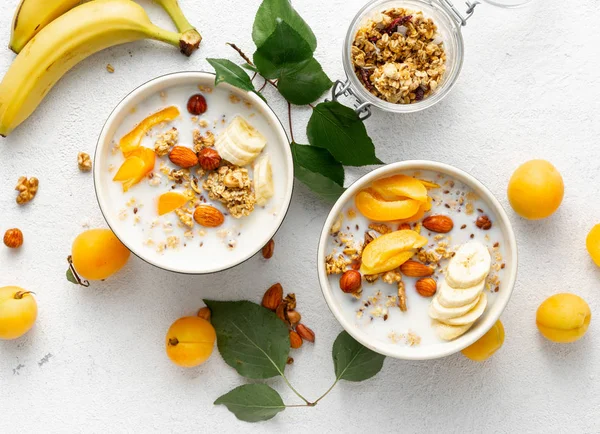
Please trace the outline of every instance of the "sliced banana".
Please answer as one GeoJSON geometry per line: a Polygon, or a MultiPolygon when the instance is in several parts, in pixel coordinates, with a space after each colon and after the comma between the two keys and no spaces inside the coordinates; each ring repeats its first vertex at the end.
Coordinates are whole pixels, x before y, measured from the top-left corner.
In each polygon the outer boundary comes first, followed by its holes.
{"type": "Polygon", "coordinates": [[[486,309],[487,303],[487,295],[483,292],[480,296],[477,303],[473,308],[473,309],[466,314],[460,317],[451,319],[443,320],[443,322],[449,325],[459,326],[462,325],[471,324],[481,317],[486,309]]]}
{"type": "Polygon", "coordinates": [[[470,288],[476,285],[485,279],[489,273],[491,265],[491,256],[486,246],[479,242],[473,241],[462,245],[451,260],[448,266],[446,276],[446,280],[451,287],[456,288],[470,288]]]}
{"type": "Polygon", "coordinates": [[[264,155],[255,161],[254,166],[254,186],[256,201],[257,205],[263,205],[275,194],[272,172],[272,167],[270,158],[268,155],[264,155]]]}
{"type": "Polygon", "coordinates": [[[435,296],[431,302],[428,311],[431,318],[443,321],[454,318],[460,317],[468,313],[478,302],[479,298],[477,298],[472,302],[463,306],[449,308],[444,306],[439,302],[438,297],[440,296],[435,296]]]}
{"type": "Polygon", "coordinates": [[[465,333],[471,328],[472,324],[463,325],[459,326],[454,326],[445,324],[436,320],[432,320],[432,326],[436,334],[440,339],[448,341],[454,340],[465,333]]]}
{"type": "Polygon", "coordinates": [[[485,279],[471,288],[459,289],[452,288],[445,279],[440,286],[437,297],[439,304],[446,308],[458,308],[472,303],[477,301],[485,286],[485,279]]]}
{"type": "Polygon", "coordinates": [[[266,138],[245,119],[240,116],[236,116],[222,133],[217,138],[215,142],[215,147],[223,159],[235,165],[244,166],[253,162],[259,155],[267,144],[266,138]]]}

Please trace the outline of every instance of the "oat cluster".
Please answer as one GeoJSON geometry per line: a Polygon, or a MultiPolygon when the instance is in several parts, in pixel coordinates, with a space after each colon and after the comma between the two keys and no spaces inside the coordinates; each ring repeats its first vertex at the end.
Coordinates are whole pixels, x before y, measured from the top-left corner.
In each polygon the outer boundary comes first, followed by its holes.
{"type": "Polygon", "coordinates": [[[393,8],[378,14],[358,30],[352,46],[352,61],[358,78],[372,94],[390,103],[407,104],[418,102],[431,95],[442,81],[446,68],[446,55],[443,43],[438,35],[437,28],[431,18],[425,18],[421,11],[412,11],[402,8],[393,8]]]}
{"type": "Polygon", "coordinates": [[[250,215],[254,209],[256,200],[252,187],[252,182],[248,174],[248,170],[237,166],[230,165],[226,165],[219,168],[218,171],[210,173],[203,184],[203,188],[207,191],[210,199],[219,201],[225,205],[230,213],[235,218],[239,218],[250,215]]]}

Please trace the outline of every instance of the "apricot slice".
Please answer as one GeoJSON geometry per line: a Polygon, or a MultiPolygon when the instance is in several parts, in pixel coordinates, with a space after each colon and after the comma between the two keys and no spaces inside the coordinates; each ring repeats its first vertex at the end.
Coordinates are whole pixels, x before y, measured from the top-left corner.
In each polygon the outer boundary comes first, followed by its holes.
{"type": "Polygon", "coordinates": [[[414,216],[419,210],[421,202],[413,199],[407,199],[391,201],[386,201],[379,198],[371,191],[367,190],[363,190],[356,195],[355,199],[355,203],[358,209],[363,215],[369,219],[377,221],[393,221],[408,218],[414,216]]]}
{"type": "Polygon", "coordinates": [[[155,165],[156,157],[156,153],[152,149],[144,147],[140,147],[130,153],[128,157],[133,157],[135,156],[140,158],[144,161],[146,174],[150,172],[154,169],[155,165]]]}
{"type": "Polygon", "coordinates": [[[434,182],[420,179],[417,180],[422,183],[428,190],[440,188],[440,185],[435,183],[434,182]]]}
{"type": "Polygon", "coordinates": [[[395,256],[379,264],[372,268],[367,267],[364,263],[361,265],[360,272],[364,275],[371,275],[378,274],[393,270],[397,268],[412,258],[416,252],[416,250],[412,249],[407,251],[402,252],[395,256]]]}
{"type": "Polygon", "coordinates": [[[126,159],[113,179],[113,181],[119,181],[123,183],[123,191],[126,192],[134,185],[138,183],[149,173],[154,169],[156,156],[153,150],[143,147],[131,152],[129,157],[126,159]]]}
{"type": "Polygon", "coordinates": [[[372,270],[377,268],[399,254],[406,251],[422,247],[427,244],[428,239],[411,230],[399,230],[379,237],[367,245],[363,251],[362,262],[365,267],[372,270]]]}
{"type": "Polygon", "coordinates": [[[121,150],[125,156],[128,156],[129,154],[140,146],[142,139],[147,132],[159,123],[171,121],[178,117],[180,113],[178,108],[174,106],[169,106],[147,117],[143,120],[131,131],[120,140],[119,145],[121,150]]]}
{"type": "Polygon", "coordinates": [[[184,206],[191,198],[178,192],[168,192],[161,195],[158,200],[158,213],[160,217],[184,206]]]}
{"type": "Polygon", "coordinates": [[[139,157],[135,156],[127,159],[125,161],[121,166],[112,181],[119,181],[124,182],[136,178],[139,174],[143,172],[146,166],[145,161],[139,157]]]}
{"type": "Polygon", "coordinates": [[[396,175],[386,178],[377,180],[371,185],[372,190],[387,201],[395,201],[402,198],[408,198],[420,201],[421,202],[426,202],[428,197],[426,187],[417,179],[404,175],[396,175]]]}

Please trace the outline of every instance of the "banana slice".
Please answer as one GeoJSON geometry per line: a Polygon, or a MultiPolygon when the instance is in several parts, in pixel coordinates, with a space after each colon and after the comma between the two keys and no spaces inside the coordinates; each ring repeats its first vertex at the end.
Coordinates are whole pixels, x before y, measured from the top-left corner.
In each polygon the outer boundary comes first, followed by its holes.
{"type": "Polygon", "coordinates": [[[479,298],[477,298],[470,303],[463,306],[457,307],[453,307],[449,308],[444,306],[439,302],[438,297],[440,296],[435,296],[430,304],[428,311],[430,317],[437,320],[444,321],[449,319],[456,318],[460,317],[466,314],[478,304],[479,298]]]}
{"type": "Polygon", "coordinates": [[[436,334],[439,338],[444,340],[449,341],[453,340],[459,337],[465,333],[471,328],[472,324],[463,325],[459,326],[454,326],[445,324],[436,320],[432,320],[432,326],[436,334]]]}
{"type": "Polygon", "coordinates": [[[471,324],[481,317],[485,310],[487,305],[487,297],[485,293],[481,293],[477,303],[471,311],[461,317],[443,320],[445,324],[457,326],[471,324]]]}
{"type": "Polygon", "coordinates": [[[449,263],[446,275],[446,280],[451,287],[459,289],[462,288],[470,288],[476,285],[485,279],[489,273],[491,265],[491,257],[487,247],[479,242],[469,242],[461,246],[449,263]]]}
{"type": "Polygon", "coordinates": [[[274,186],[272,172],[272,167],[270,158],[268,155],[264,155],[254,162],[254,186],[256,201],[257,205],[264,205],[270,198],[274,196],[274,186]]]}
{"type": "Polygon", "coordinates": [[[440,305],[446,308],[459,308],[477,301],[485,286],[485,279],[471,288],[459,289],[452,288],[445,279],[442,283],[436,297],[440,305]]]}
{"type": "Polygon", "coordinates": [[[244,166],[253,162],[259,155],[267,144],[266,138],[242,117],[238,116],[233,119],[224,132],[219,135],[215,142],[215,147],[223,159],[237,166],[244,166]]]}

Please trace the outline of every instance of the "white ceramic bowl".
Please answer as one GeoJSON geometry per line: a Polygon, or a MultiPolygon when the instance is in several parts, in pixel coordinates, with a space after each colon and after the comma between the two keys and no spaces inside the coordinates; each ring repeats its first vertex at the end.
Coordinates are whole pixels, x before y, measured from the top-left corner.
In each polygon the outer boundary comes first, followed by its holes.
{"type": "MultiPolygon", "coordinates": [[[[262,132],[270,139],[265,150],[274,157],[274,152],[280,164],[273,168],[276,187],[276,196],[268,205],[270,218],[257,219],[258,209],[249,217],[239,220],[256,219],[246,223],[248,228],[231,255],[221,254],[216,259],[211,247],[193,251],[182,249],[178,252],[171,251],[161,256],[143,244],[140,234],[132,227],[124,227],[119,220],[119,208],[122,204],[116,204],[113,177],[108,168],[114,156],[111,152],[115,142],[119,140],[125,127],[127,131],[148,114],[138,113],[137,107],[163,91],[189,86],[190,90],[198,92],[198,86],[214,87],[215,74],[203,72],[181,72],[158,77],[140,86],[124,98],[112,112],[103,128],[98,141],[94,164],[94,180],[97,198],[102,212],[109,226],[124,245],[140,258],[157,267],[170,271],[187,274],[205,274],[221,271],[235,266],[245,261],[257,253],[275,234],[281,225],[289,208],[292,196],[294,173],[292,156],[286,132],[275,114],[265,102],[253,93],[248,93],[225,83],[220,83],[213,95],[206,95],[209,105],[217,96],[222,94],[221,89],[251,103],[251,110],[257,115],[249,120],[262,126],[262,132]],[[137,118],[135,123],[131,120],[132,112],[137,118]]],[[[186,99],[181,101],[177,100],[182,116],[190,116],[186,111],[186,99]]],[[[249,106],[240,103],[234,110],[250,110],[249,106]]],[[[167,93],[166,102],[163,106],[171,104],[169,100],[171,94],[167,93]]],[[[205,117],[212,121],[207,112],[205,117]]],[[[182,141],[180,132],[180,144],[185,145],[182,141]]],[[[154,171],[158,171],[158,161],[154,171]]],[[[163,107],[154,107],[154,111],[163,107]]],[[[220,122],[218,128],[224,128],[220,122]]],[[[187,134],[191,137],[191,129],[187,134]]],[[[217,113],[215,119],[221,115],[217,113]]]]}
{"type": "Polygon", "coordinates": [[[367,174],[350,186],[334,205],[325,223],[320,239],[318,253],[318,275],[323,294],[330,309],[343,328],[362,344],[376,352],[395,358],[411,360],[421,360],[441,358],[458,352],[478,340],[496,323],[508,303],[516,280],[517,270],[517,246],[513,230],[507,215],[498,201],[483,184],[466,172],[445,164],[431,161],[405,161],[384,166],[367,174]],[[373,338],[362,328],[353,323],[343,314],[340,298],[335,296],[340,292],[339,286],[331,284],[325,269],[325,258],[328,253],[328,243],[330,236],[330,229],[337,217],[348,202],[353,200],[356,193],[377,179],[403,173],[416,171],[431,171],[447,175],[463,183],[480,197],[489,212],[495,216],[494,225],[500,228],[504,245],[504,258],[505,268],[500,290],[495,296],[494,303],[486,309],[485,313],[467,333],[452,341],[429,345],[407,346],[373,338]]]}

